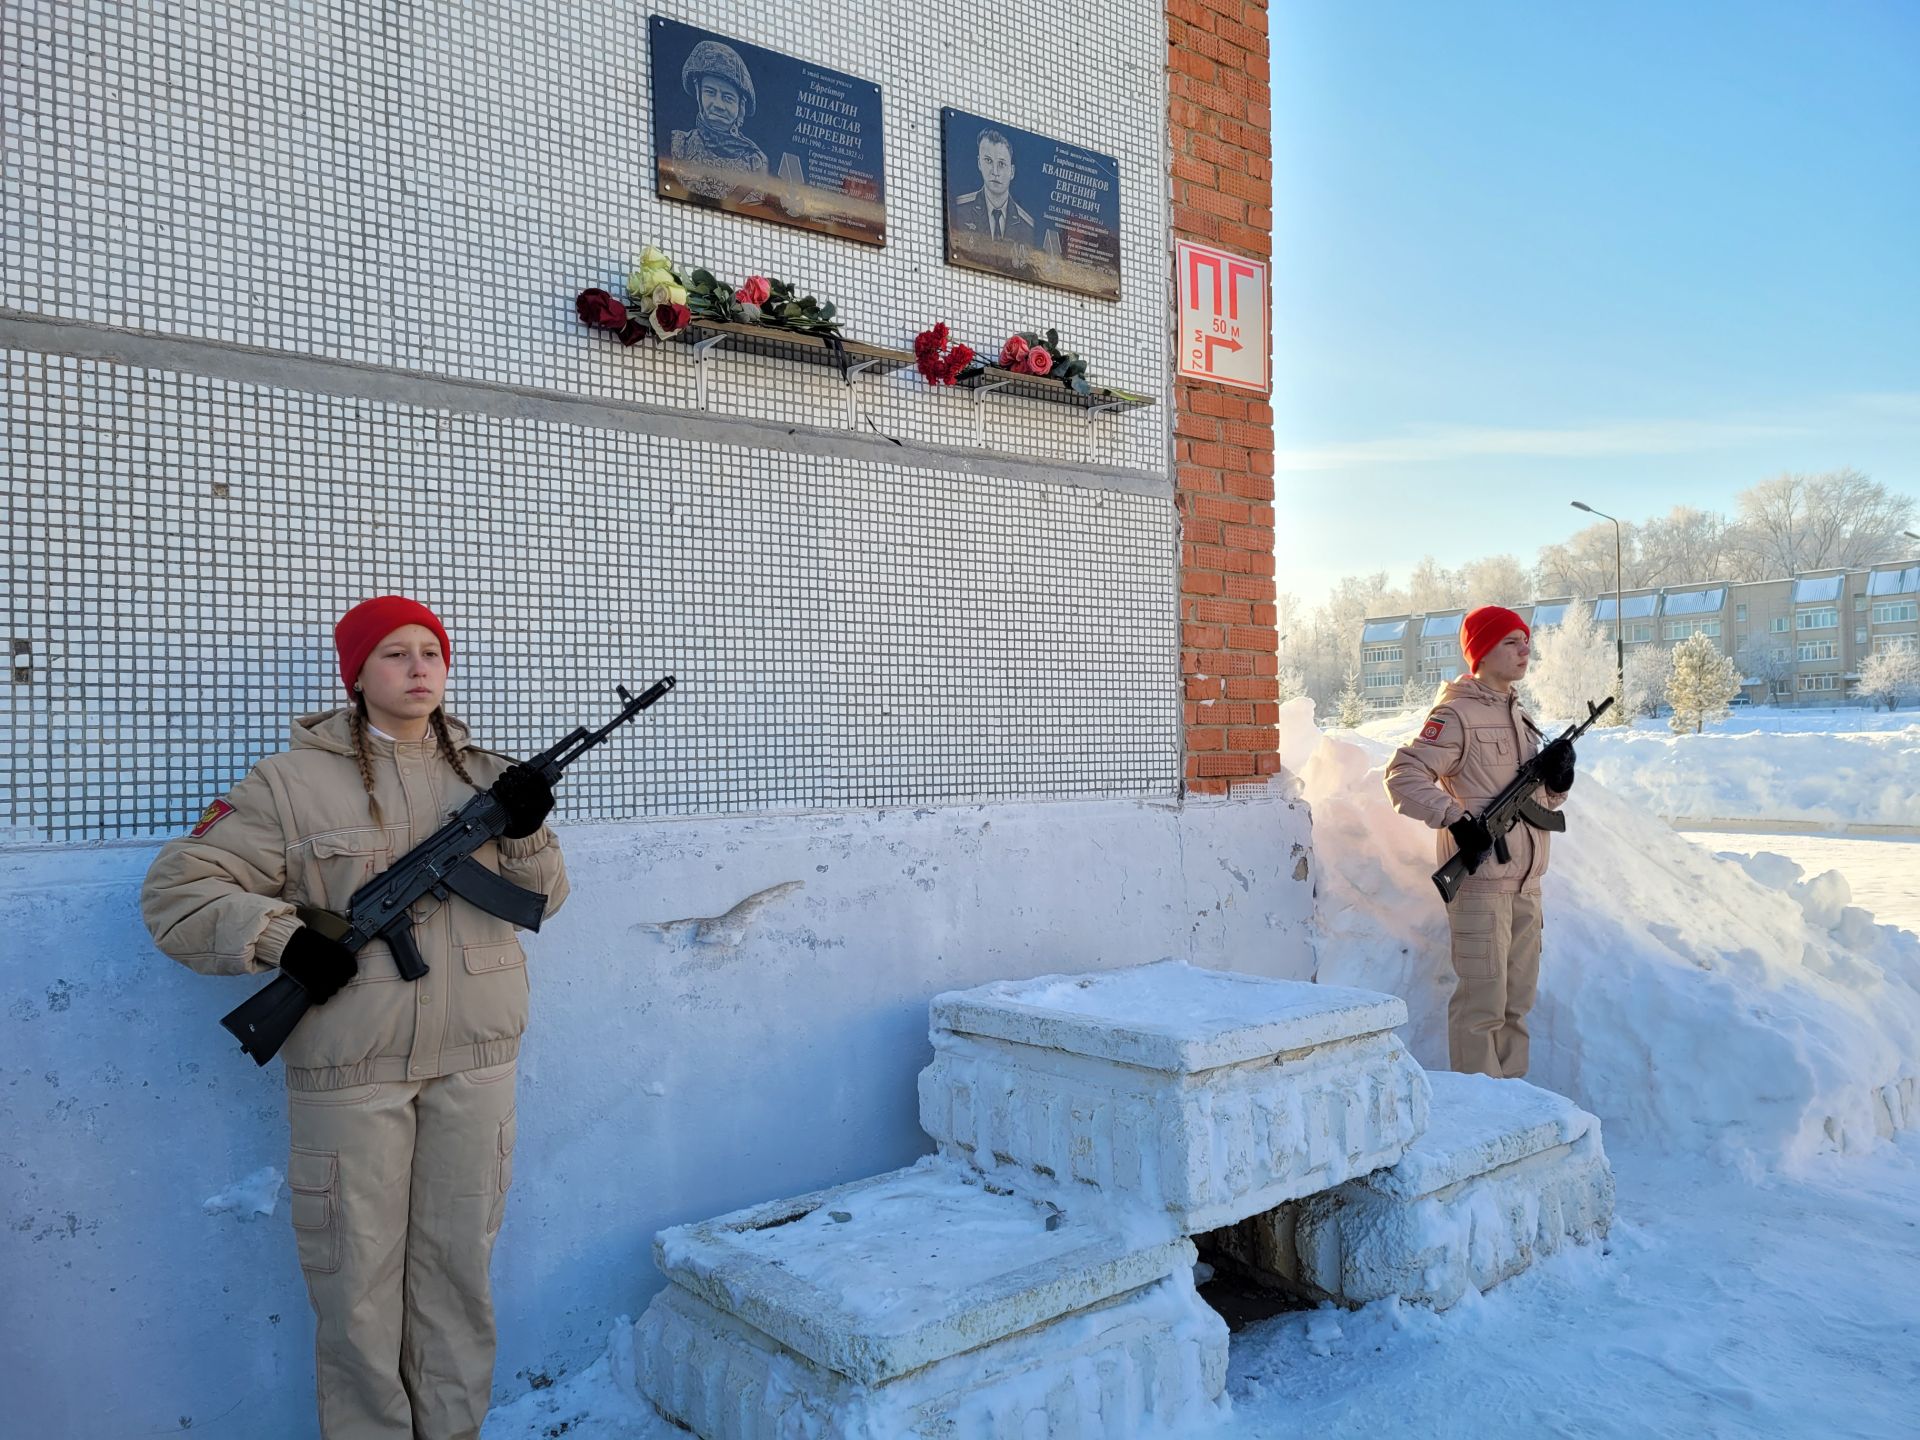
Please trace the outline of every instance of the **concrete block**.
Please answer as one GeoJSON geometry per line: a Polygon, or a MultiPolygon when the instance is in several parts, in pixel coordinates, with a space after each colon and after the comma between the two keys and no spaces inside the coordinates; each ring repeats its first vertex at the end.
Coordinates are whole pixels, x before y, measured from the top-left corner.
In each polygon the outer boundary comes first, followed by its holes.
{"type": "Polygon", "coordinates": [[[1407,1019],[1403,1001],[1377,993],[1220,972],[1163,962],[1120,971],[999,983],[936,997],[932,1008],[934,1060],[920,1075],[921,1121],[943,1153],[1024,1192],[1048,1195],[1070,1208],[1090,1196],[1150,1214],[1184,1235],[1226,1225],[1395,1162],[1426,1123],[1427,1079],[1390,1030],[1407,1019]]]}
{"type": "Polygon", "coordinates": [[[661,1412],[707,1439],[838,1436],[1010,1437],[1175,1436],[1213,1414],[1225,1387],[1226,1327],[1193,1293],[1193,1246],[1182,1238],[1132,1232],[1096,1204],[1069,1212],[1044,1199],[1017,1196],[950,1162],[931,1157],[910,1169],[660,1233],[655,1258],[671,1282],[636,1327],[636,1362],[642,1388],[661,1412]]]}
{"type": "Polygon", "coordinates": [[[644,1392],[664,1416],[704,1440],[1136,1440],[1184,1440],[1209,1429],[1223,1417],[1228,1341],[1225,1323],[1194,1294],[1190,1276],[1173,1276],[1014,1335],[1006,1336],[877,1384],[865,1384],[812,1362],[676,1284],[665,1287],[634,1328],[636,1372],[644,1392]]]}
{"type": "Polygon", "coordinates": [[[1393,1295],[1445,1309],[1472,1287],[1484,1291],[1570,1242],[1583,1243],[1605,1234],[1612,1217],[1615,1187],[1596,1118],[1564,1098],[1519,1080],[1435,1073],[1430,1126],[1396,1165],[1290,1206],[1291,1214],[1263,1216],[1240,1229],[1239,1247],[1307,1286],[1359,1304],[1393,1295]]]}

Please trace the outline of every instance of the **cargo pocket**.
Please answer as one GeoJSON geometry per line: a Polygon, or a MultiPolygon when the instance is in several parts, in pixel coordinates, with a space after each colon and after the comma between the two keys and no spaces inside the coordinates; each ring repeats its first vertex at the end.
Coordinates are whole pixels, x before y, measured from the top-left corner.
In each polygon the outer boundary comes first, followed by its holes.
{"type": "Polygon", "coordinates": [[[1456,975],[1465,980],[1488,980],[1496,978],[1499,973],[1495,927],[1496,917],[1493,913],[1481,911],[1451,916],[1451,956],[1456,975]]]}
{"type": "MultiPolygon", "coordinates": [[[[345,914],[353,892],[390,866],[394,854],[387,830],[380,828],[357,828],[313,836],[304,843],[305,857],[299,868],[300,891],[305,902],[345,914]]],[[[302,847],[295,846],[296,856],[302,847]]]]}
{"type": "Polygon", "coordinates": [[[490,1238],[496,1235],[503,1222],[506,1197],[511,1185],[513,1154],[516,1137],[516,1112],[511,1112],[499,1126],[497,1152],[497,1186],[485,1234],[490,1238]]]}
{"type": "Polygon", "coordinates": [[[291,1214],[302,1270],[316,1275],[336,1272],[341,1268],[337,1154],[294,1147],[290,1156],[288,1184],[292,1194],[291,1214]]]}

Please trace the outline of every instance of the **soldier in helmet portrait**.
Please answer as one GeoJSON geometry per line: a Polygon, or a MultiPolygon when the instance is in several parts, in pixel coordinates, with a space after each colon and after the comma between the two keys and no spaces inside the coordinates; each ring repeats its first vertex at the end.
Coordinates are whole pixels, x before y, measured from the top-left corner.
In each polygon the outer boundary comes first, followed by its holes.
{"type": "Polygon", "coordinates": [[[718,203],[731,197],[740,203],[754,204],[765,197],[751,178],[768,174],[767,154],[743,132],[742,124],[755,113],[756,97],[751,75],[737,51],[720,41],[704,40],[693,47],[681,69],[682,87],[698,107],[694,127],[671,132],[670,152],[679,178],[696,194],[718,203]]]}

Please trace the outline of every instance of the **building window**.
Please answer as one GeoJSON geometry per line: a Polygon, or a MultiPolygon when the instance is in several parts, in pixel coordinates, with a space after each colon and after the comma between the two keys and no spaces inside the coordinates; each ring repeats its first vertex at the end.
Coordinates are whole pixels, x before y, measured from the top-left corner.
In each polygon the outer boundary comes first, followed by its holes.
{"type": "Polygon", "coordinates": [[[1381,690],[1398,689],[1404,687],[1404,675],[1400,671],[1364,676],[1364,688],[1372,690],[1381,690]]]}
{"type": "Polygon", "coordinates": [[[1800,630],[1838,628],[1838,611],[1835,607],[1798,611],[1795,617],[1795,627],[1800,630]]]}
{"type": "Polygon", "coordinates": [[[1382,646],[1363,649],[1362,657],[1363,663],[1398,663],[1403,661],[1403,648],[1399,646],[1382,646]]]}
{"type": "Polygon", "coordinates": [[[1721,622],[1716,620],[1686,621],[1669,622],[1666,628],[1666,638],[1670,641],[1683,641],[1695,634],[1704,634],[1712,638],[1719,638],[1721,634],[1721,622]]]}
{"type": "Polygon", "coordinates": [[[1873,605],[1870,618],[1872,624],[1887,624],[1920,619],[1920,601],[1906,601],[1880,602],[1873,605]]]}
{"type": "Polygon", "coordinates": [[[1782,633],[1788,631],[1791,627],[1790,617],[1782,616],[1774,616],[1770,621],[1770,631],[1774,633],[1782,633]]]}
{"type": "Polygon", "coordinates": [[[1858,646],[1865,646],[1868,641],[1868,629],[1865,627],[1857,627],[1855,633],[1855,644],[1858,646]]]}
{"type": "Polygon", "coordinates": [[[1748,618],[1748,607],[1746,603],[1740,603],[1736,605],[1736,622],[1744,624],[1748,618]]]}
{"type": "Polygon", "coordinates": [[[1450,644],[1445,641],[1427,641],[1424,646],[1423,656],[1425,660],[1430,661],[1441,660],[1445,654],[1458,648],[1457,643],[1450,644]]]}
{"type": "Polygon", "coordinates": [[[1829,640],[1800,642],[1797,647],[1797,661],[1804,662],[1840,659],[1838,642],[1829,640]]]}
{"type": "Polygon", "coordinates": [[[1867,608],[1867,598],[1865,594],[1857,594],[1853,596],[1853,608],[1856,613],[1863,611],[1867,608]]]}
{"type": "Polygon", "coordinates": [[[1920,636],[1912,635],[1884,635],[1874,637],[1873,648],[1875,654],[1892,653],[1920,653],[1920,636]]]}
{"type": "Polygon", "coordinates": [[[1801,692],[1823,691],[1831,691],[1837,688],[1841,677],[1831,674],[1805,675],[1799,677],[1801,692]]]}
{"type": "Polygon", "coordinates": [[[1776,661],[1783,662],[1789,660],[1791,652],[1786,647],[1772,648],[1769,652],[1771,658],[1776,661]]]}

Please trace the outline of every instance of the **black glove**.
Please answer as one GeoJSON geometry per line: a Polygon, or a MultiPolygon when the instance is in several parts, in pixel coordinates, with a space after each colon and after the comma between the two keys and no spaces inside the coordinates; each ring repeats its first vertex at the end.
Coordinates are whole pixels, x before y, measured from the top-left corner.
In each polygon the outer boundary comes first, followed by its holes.
{"type": "Polygon", "coordinates": [[[514,764],[497,778],[489,791],[508,813],[508,823],[503,833],[506,838],[522,839],[533,835],[545,821],[555,804],[552,788],[539,772],[524,764],[514,764]]]}
{"type": "Polygon", "coordinates": [[[1552,742],[1541,751],[1538,760],[1538,772],[1546,789],[1560,794],[1571,790],[1575,775],[1575,753],[1571,741],[1563,738],[1552,742]]]}
{"type": "Polygon", "coordinates": [[[1493,839],[1485,824],[1478,818],[1469,814],[1451,823],[1447,828],[1454,839],[1465,862],[1471,870],[1485,854],[1493,848],[1493,839]]]}
{"type": "Polygon", "coordinates": [[[353,952],[309,927],[301,926],[287,941],[279,961],[279,968],[299,983],[307,992],[313,1005],[323,1004],[358,973],[357,958],[353,952]]]}

